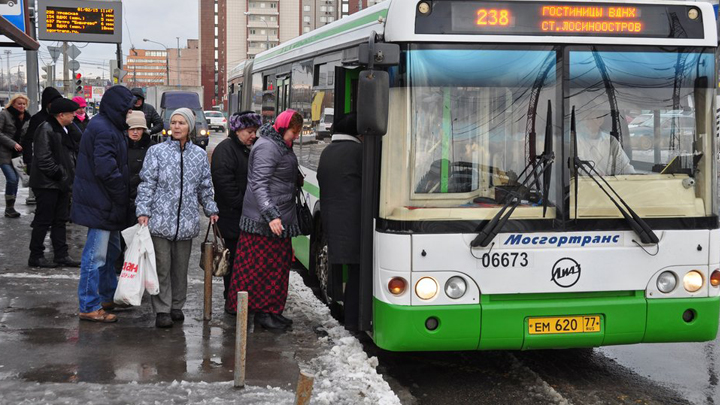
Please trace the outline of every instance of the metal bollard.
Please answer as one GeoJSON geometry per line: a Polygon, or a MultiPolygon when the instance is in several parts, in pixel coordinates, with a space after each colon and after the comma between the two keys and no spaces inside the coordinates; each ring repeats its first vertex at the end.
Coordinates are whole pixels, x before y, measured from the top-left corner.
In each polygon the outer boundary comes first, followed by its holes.
{"type": "Polygon", "coordinates": [[[304,371],[301,371],[299,376],[297,388],[295,401],[295,405],[307,405],[310,401],[313,388],[314,380],[314,376],[304,371]]]}
{"type": "Polygon", "coordinates": [[[248,308],[248,293],[244,291],[238,293],[236,328],[235,357],[234,376],[234,387],[239,388],[243,388],[245,384],[245,366],[246,360],[247,338],[248,308]]]}
{"type": "Polygon", "coordinates": [[[212,318],[212,284],[213,252],[213,247],[212,243],[203,243],[204,255],[204,265],[205,269],[204,282],[204,304],[203,321],[210,321],[212,318]]]}

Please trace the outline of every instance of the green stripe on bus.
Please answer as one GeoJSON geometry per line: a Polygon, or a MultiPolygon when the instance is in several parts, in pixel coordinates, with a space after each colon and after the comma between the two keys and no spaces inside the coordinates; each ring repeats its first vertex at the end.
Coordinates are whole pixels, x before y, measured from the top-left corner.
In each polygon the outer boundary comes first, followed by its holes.
{"type": "Polygon", "coordinates": [[[482,296],[480,304],[407,306],[389,304],[374,298],[373,305],[374,341],[380,348],[391,351],[488,350],[517,350],[605,346],[609,345],[664,342],[712,341],[717,335],[720,313],[720,297],[669,299],[646,299],[644,291],[630,291],[614,296],[602,293],[514,294],[517,299],[510,299],[510,295],[482,296]],[[558,317],[580,315],[601,315],[601,332],[558,334],[529,334],[528,317],[558,317]],[[439,321],[437,329],[428,331],[425,321],[432,317],[439,321]],[[693,310],[696,318],[690,322],[683,320],[683,314],[689,309],[693,310]]]}
{"type": "Polygon", "coordinates": [[[294,252],[295,257],[307,270],[311,266],[309,265],[310,253],[310,237],[308,236],[301,235],[296,237],[292,238],[292,244],[294,252]]]}
{"type": "Polygon", "coordinates": [[[288,51],[308,45],[312,43],[340,33],[349,30],[360,27],[378,20],[381,17],[385,18],[387,16],[388,10],[384,9],[356,20],[339,26],[329,30],[309,37],[292,44],[282,47],[266,55],[263,55],[255,59],[256,63],[281,54],[288,51]]]}
{"type": "Polygon", "coordinates": [[[302,188],[316,198],[320,199],[320,191],[318,187],[313,184],[306,182],[305,182],[302,188]]]}

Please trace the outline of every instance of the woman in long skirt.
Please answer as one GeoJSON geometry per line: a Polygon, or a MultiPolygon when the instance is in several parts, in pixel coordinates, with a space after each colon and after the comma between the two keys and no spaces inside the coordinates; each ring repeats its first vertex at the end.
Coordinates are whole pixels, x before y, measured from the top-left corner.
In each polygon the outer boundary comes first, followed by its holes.
{"type": "Polygon", "coordinates": [[[296,214],[295,194],[297,190],[298,174],[298,160],[292,149],[293,142],[300,134],[303,122],[301,115],[290,109],[278,115],[274,125],[266,124],[259,129],[259,137],[250,153],[248,167],[248,184],[244,198],[242,216],[240,220],[240,231],[227,306],[232,311],[237,311],[237,292],[247,290],[249,298],[249,309],[254,315],[255,321],[267,330],[284,331],[293,322],[282,315],[287,298],[289,274],[292,258],[291,238],[300,235],[296,214]]]}

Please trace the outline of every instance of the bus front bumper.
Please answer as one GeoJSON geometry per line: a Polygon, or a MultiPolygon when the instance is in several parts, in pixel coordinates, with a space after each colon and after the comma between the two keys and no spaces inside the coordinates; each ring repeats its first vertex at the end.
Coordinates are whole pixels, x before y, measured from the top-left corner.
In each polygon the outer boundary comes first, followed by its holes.
{"type": "Polygon", "coordinates": [[[621,293],[597,294],[575,294],[571,297],[548,296],[540,294],[497,296],[483,296],[479,305],[419,306],[402,306],[390,304],[374,299],[373,333],[375,342],[380,348],[391,351],[501,350],[525,350],[532,349],[593,347],[609,345],[660,342],[708,341],[716,338],[720,314],[720,297],[679,299],[646,299],[642,290],[621,293]],[[598,332],[555,334],[530,334],[528,328],[529,317],[559,317],[576,315],[599,315],[601,324],[598,332]],[[437,329],[429,330],[425,324],[429,318],[437,318],[437,329]],[[688,309],[695,316],[689,323],[682,318],[688,309]]]}

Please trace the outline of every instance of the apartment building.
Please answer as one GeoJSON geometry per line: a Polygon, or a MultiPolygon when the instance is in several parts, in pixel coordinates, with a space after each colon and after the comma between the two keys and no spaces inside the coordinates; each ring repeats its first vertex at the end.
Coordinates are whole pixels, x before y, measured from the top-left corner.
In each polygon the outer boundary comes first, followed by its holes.
{"type": "Polygon", "coordinates": [[[359,11],[376,4],[381,2],[385,0],[340,0],[341,16],[345,16],[353,14],[359,11]]]}
{"type": "Polygon", "coordinates": [[[124,69],[128,72],[122,81],[129,87],[146,87],[166,84],[168,79],[167,70],[167,52],[163,50],[130,49],[124,69]]]}
{"type": "Polygon", "coordinates": [[[340,18],[340,0],[203,0],[199,2],[200,14],[200,44],[201,82],[205,89],[205,105],[213,105],[226,102],[227,72],[244,60],[254,58],[257,54],[340,18]]]}

